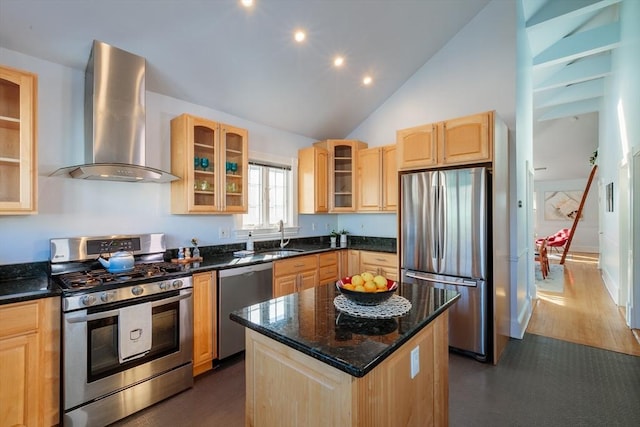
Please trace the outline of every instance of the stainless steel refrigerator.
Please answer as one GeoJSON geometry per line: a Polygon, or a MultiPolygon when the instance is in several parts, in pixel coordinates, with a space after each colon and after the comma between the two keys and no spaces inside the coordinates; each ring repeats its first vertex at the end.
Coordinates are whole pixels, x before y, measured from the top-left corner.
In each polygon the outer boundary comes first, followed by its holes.
{"type": "Polygon", "coordinates": [[[449,311],[449,346],[469,354],[482,361],[487,360],[490,344],[488,291],[490,280],[490,246],[488,225],[490,216],[490,175],[485,167],[424,171],[402,174],[400,180],[400,252],[403,281],[456,290],[461,293],[461,297],[449,311]]]}

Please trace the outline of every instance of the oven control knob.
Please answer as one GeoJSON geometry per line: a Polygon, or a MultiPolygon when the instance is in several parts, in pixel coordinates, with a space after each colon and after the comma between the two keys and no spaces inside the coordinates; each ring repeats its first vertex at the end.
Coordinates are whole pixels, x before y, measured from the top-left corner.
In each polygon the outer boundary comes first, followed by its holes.
{"type": "Polygon", "coordinates": [[[181,280],[174,280],[172,284],[173,288],[177,289],[182,287],[183,283],[183,281],[181,280]]]}
{"type": "Polygon", "coordinates": [[[88,306],[93,305],[96,301],[96,297],[93,295],[86,295],[81,298],[81,302],[84,306],[88,306]]]}
{"type": "Polygon", "coordinates": [[[168,290],[170,287],[170,283],[166,282],[162,282],[159,284],[159,288],[162,290],[168,290]]]}
{"type": "Polygon", "coordinates": [[[136,296],[140,296],[144,291],[142,287],[138,286],[134,286],[131,290],[132,294],[136,296]]]}
{"type": "Polygon", "coordinates": [[[110,302],[114,300],[114,293],[110,292],[103,292],[100,297],[101,301],[105,303],[110,302]]]}

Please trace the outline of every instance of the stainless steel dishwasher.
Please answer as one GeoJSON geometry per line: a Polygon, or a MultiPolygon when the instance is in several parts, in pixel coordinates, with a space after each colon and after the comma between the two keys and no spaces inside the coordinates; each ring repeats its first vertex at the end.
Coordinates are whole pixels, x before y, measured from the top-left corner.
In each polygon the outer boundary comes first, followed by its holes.
{"type": "Polygon", "coordinates": [[[258,264],[235,268],[220,270],[218,275],[219,279],[218,294],[218,358],[222,359],[228,357],[245,349],[245,328],[237,323],[230,320],[229,315],[232,311],[261,302],[272,299],[272,262],[258,264]]]}

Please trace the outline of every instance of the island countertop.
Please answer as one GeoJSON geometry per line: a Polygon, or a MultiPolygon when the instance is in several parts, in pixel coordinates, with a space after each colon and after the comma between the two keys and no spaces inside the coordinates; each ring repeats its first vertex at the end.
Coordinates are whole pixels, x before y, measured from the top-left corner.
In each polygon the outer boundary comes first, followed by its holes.
{"type": "Polygon", "coordinates": [[[401,316],[382,319],[372,319],[351,316],[339,311],[334,305],[334,298],[340,294],[334,285],[323,285],[253,305],[231,313],[230,318],[240,324],[351,375],[355,377],[363,377],[451,306],[459,297],[458,292],[438,289],[424,285],[400,283],[398,294],[408,300],[412,306],[409,312],[401,316]]]}

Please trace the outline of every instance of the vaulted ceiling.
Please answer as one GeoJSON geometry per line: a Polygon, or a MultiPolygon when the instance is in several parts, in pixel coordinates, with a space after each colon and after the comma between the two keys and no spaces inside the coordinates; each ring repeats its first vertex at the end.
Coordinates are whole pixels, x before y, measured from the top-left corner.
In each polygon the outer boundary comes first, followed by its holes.
{"type": "Polygon", "coordinates": [[[0,0],[0,46],[74,68],[83,70],[89,57],[92,41],[96,39],[147,58],[147,89],[273,127],[316,139],[344,138],[390,96],[439,50],[487,4],[490,0],[376,0],[255,0],[252,9],[241,8],[240,0],[131,0],[123,1],[101,0],[0,0]],[[294,43],[293,34],[298,27],[307,31],[305,43],[294,43]],[[345,57],[345,65],[339,69],[332,66],[333,57],[339,54],[345,57]],[[373,83],[367,87],[361,83],[365,73],[372,77],[373,83]]]}
{"type": "Polygon", "coordinates": [[[526,28],[530,43],[532,55],[534,94],[534,119],[541,121],[574,116],[599,111],[604,93],[604,79],[611,71],[611,51],[620,44],[620,30],[618,18],[618,0],[523,0],[526,16],[526,28]]]}
{"type": "Polygon", "coordinates": [[[591,170],[589,159],[599,145],[598,115],[604,106],[605,80],[612,70],[612,51],[620,45],[619,8],[620,0],[521,0],[526,19],[526,32],[530,43],[533,85],[533,153],[536,180],[552,180],[586,178],[591,170]]]}

